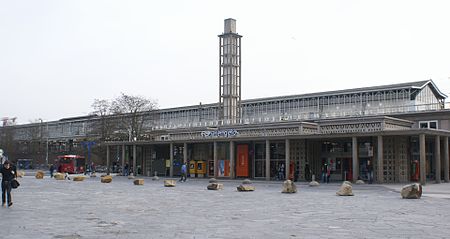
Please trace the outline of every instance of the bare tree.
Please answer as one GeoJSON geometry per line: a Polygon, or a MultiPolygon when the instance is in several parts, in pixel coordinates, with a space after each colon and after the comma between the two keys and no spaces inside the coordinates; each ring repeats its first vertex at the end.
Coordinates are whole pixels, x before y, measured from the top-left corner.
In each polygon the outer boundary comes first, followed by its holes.
{"type": "Polygon", "coordinates": [[[110,101],[108,100],[103,100],[95,99],[93,104],[90,106],[95,110],[91,113],[96,115],[100,118],[94,124],[93,130],[100,135],[101,140],[104,140],[111,136],[114,131],[116,127],[116,125],[113,120],[111,116],[112,114],[111,105],[112,105],[110,101]]]}
{"type": "Polygon", "coordinates": [[[127,130],[128,136],[130,141],[134,139],[139,139],[141,135],[144,122],[144,114],[149,111],[157,109],[157,105],[156,101],[140,96],[132,96],[121,93],[121,95],[112,101],[111,109],[114,114],[120,115],[120,119],[121,127],[127,130]]]}

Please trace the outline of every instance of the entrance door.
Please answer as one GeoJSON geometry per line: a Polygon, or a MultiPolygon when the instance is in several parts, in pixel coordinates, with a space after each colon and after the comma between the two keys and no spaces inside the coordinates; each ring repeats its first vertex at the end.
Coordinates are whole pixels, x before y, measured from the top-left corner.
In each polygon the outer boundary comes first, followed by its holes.
{"type": "Polygon", "coordinates": [[[237,157],[236,172],[236,176],[239,177],[247,177],[249,176],[248,159],[248,145],[237,145],[237,157]]]}

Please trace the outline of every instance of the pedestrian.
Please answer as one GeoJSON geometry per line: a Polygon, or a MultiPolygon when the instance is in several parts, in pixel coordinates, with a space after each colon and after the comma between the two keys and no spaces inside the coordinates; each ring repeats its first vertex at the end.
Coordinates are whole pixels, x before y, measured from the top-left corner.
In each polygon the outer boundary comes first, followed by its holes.
{"type": "Polygon", "coordinates": [[[311,171],[308,163],[306,163],[305,168],[305,180],[307,181],[311,181],[311,171]]]}
{"type": "Polygon", "coordinates": [[[326,178],[327,176],[326,180],[327,178],[327,182],[325,183],[329,183],[330,179],[331,172],[331,168],[329,164],[327,167],[327,173],[326,178]]]}
{"type": "Polygon", "coordinates": [[[187,167],[185,162],[184,161],[181,167],[181,175],[180,182],[185,182],[187,177],[187,167]]]}
{"type": "Polygon", "coordinates": [[[369,184],[372,184],[373,182],[373,166],[370,160],[368,160],[367,163],[367,172],[369,184]]]}
{"type": "Polygon", "coordinates": [[[49,169],[50,173],[50,177],[53,178],[54,170],[55,170],[55,166],[52,164],[51,164],[49,169]]]}
{"type": "Polygon", "coordinates": [[[279,167],[278,174],[279,181],[280,180],[284,180],[285,171],[284,168],[285,168],[283,163],[281,163],[279,167]]]}
{"type": "Polygon", "coordinates": [[[15,179],[17,174],[16,173],[11,164],[9,161],[5,161],[1,170],[2,178],[2,206],[5,207],[6,203],[8,203],[8,207],[11,207],[13,203],[12,201],[11,190],[11,181],[15,179]]]}
{"type": "Polygon", "coordinates": [[[128,164],[129,163],[125,164],[124,168],[123,172],[124,170],[124,176],[128,176],[128,164]]]}
{"type": "Polygon", "coordinates": [[[322,177],[322,183],[326,183],[327,179],[327,170],[328,166],[327,163],[324,163],[322,166],[321,171],[322,175],[321,179],[322,177]]]}

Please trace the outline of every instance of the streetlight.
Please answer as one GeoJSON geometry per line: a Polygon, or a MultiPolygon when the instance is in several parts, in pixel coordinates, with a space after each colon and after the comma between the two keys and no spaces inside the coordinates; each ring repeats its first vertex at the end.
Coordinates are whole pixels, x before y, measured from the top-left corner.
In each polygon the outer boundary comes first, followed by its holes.
{"type": "MultiPolygon", "coordinates": [[[[46,166],[48,166],[48,156],[49,152],[48,151],[49,135],[48,122],[46,122],[46,132],[47,130],[46,135],[46,166]]],[[[42,137],[42,125],[43,121],[40,117],[39,119],[41,124],[41,139],[42,137]]]]}

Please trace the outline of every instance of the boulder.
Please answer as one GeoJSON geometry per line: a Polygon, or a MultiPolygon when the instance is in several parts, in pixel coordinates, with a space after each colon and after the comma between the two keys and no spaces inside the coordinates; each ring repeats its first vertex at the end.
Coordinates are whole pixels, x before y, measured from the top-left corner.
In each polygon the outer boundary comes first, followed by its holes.
{"type": "Polygon", "coordinates": [[[418,183],[415,183],[407,185],[401,188],[401,194],[402,198],[407,199],[420,199],[422,194],[422,186],[418,183]]]}
{"type": "Polygon", "coordinates": [[[237,190],[241,192],[245,192],[254,191],[255,189],[255,187],[251,185],[247,184],[244,184],[239,186],[238,185],[237,190]]]}
{"type": "Polygon", "coordinates": [[[135,180],[134,181],[134,185],[144,185],[144,179],[137,179],[135,180]]]}
{"type": "Polygon", "coordinates": [[[75,176],[73,179],[73,181],[85,181],[83,180],[87,177],[83,176],[75,176]]]}
{"type": "Polygon", "coordinates": [[[310,187],[320,186],[320,183],[316,181],[311,181],[309,184],[310,187]]]}
{"type": "Polygon", "coordinates": [[[92,177],[96,177],[98,176],[94,173],[93,173],[89,176],[92,177]]]}
{"type": "Polygon", "coordinates": [[[135,179],[135,176],[131,175],[130,176],[129,174],[128,179],[135,179]]]}
{"type": "Polygon", "coordinates": [[[172,179],[168,179],[164,180],[164,186],[167,187],[175,187],[176,185],[176,181],[172,179]]]}
{"type": "Polygon", "coordinates": [[[22,170],[18,171],[17,170],[17,175],[20,179],[21,178],[25,176],[25,172],[22,170]]]}
{"type": "Polygon", "coordinates": [[[362,184],[364,184],[366,183],[362,180],[358,180],[354,183],[360,185],[362,184]]]}
{"type": "Polygon", "coordinates": [[[245,179],[242,183],[242,184],[247,185],[248,185],[252,184],[251,180],[247,179],[245,179]]]}
{"type": "Polygon", "coordinates": [[[159,179],[159,177],[155,175],[156,176],[152,177],[153,182],[154,181],[158,181],[159,179]]]}
{"type": "Polygon", "coordinates": [[[296,185],[290,180],[286,180],[285,182],[284,180],[283,186],[282,193],[295,193],[297,192],[296,185]]]}
{"type": "Polygon", "coordinates": [[[37,179],[43,179],[44,175],[44,172],[42,171],[37,171],[35,177],[37,179]]]}
{"type": "Polygon", "coordinates": [[[216,183],[219,181],[215,178],[211,178],[209,181],[209,183],[216,183]]]}
{"type": "Polygon", "coordinates": [[[112,181],[112,176],[108,175],[104,176],[102,176],[101,179],[101,183],[111,183],[112,181]]]}
{"type": "Polygon", "coordinates": [[[65,175],[61,173],[55,173],[54,176],[55,179],[58,180],[64,180],[65,179],[65,175]]]}
{"type": "Polygon", "coordinates": [[[217,183],[210,183],[207,187],[208,190],[222,190],[223,188],[223,184],[217,183]]]}
{"type": "Polygon", "coordinates": [[[354,195],[352,191],[352,185],[348,184],[349,183],[344,182],[341,186],[338,192],[335,193],[339,196],[352,196],[354,195]]]}
{"type": "Polygon", "coordinates": [[[342,183],[345,183],[349,185],[351,185],[353,184],[349,181],[345,181],[342,183]]]}

